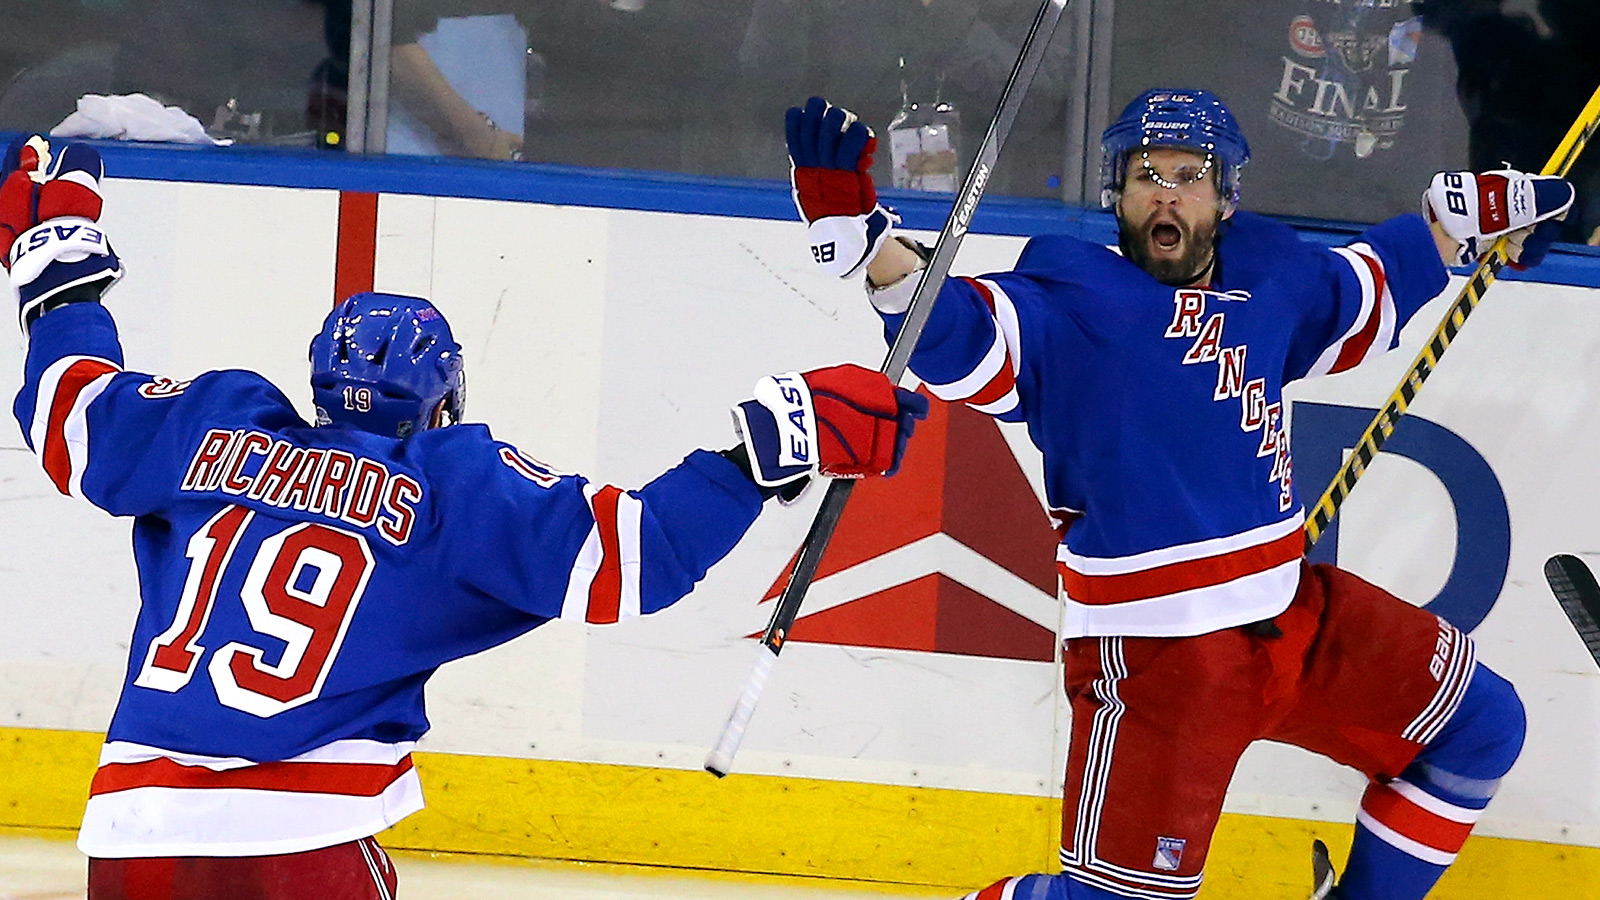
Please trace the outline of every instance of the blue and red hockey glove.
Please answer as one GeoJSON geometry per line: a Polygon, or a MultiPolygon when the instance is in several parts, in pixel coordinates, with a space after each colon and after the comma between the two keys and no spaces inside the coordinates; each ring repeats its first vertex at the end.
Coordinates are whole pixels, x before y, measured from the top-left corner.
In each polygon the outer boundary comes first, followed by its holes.
{"type": "Polygon", "coordinates": [[[1430,223],[1437,222],[1458,244],[1454,265],[1472,265],[1488,252],[1495,239],[1508,235],[1507,256],[1514,269],[1528,269],[1542,261],[1560,230],[1560,226],[1575,198],[1574,186],[1557,176],[1545,176],[1504,169],[1475,174],[1470,172],[1445,172],[1436,174],[1423,197],[1423,214],[1430,223]]]}
{"type": "Polygon", "coordinates": [[[792,193],[798,212],[808,224],[810,248],[814,260],[827,274],[849,278],[863,270],[901,219],[879,204],[870,171],[878,141],[871,130],[850,112],[813,96],[804,107],[792,107],[786,113],[786,138],[791,164],[792,193]]]}
{"type": "Polygon", "coordinates": [[[880,372],[849,364],[800,373],[791,372],[762,378],[755,387],[754,398],[733,407],[735,426],[745,447],[755,481],[764,488],[780,487],[818,473],[834,478],[857,478],[892,475],[897,471],[917,420],[927,417],[928,398],[894,385],[880,372]]]}
{"type": "Polygon", "coordinates": [[[54,148],[43,136],[32,135],[13,142],[0,165],[0,255],[19,298],[19,317],[25,331],[40,314],[68,299],[97,299],[124,273],[120,262],[98,222],[103,206],[100,186],[104,166],[97,151],[84,144],[70,143],[54,148]],[[78,286],[97,285],[98,291],[72,291],[78,286]]]}

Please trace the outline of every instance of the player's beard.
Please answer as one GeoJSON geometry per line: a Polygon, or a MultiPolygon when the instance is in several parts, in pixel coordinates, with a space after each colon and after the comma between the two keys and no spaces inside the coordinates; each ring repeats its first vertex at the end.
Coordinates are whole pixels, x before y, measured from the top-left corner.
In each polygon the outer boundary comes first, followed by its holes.
{"type": "Polygon", "coordinates": [[[1215,218],[1193,229],[1178,216],[1153,216],[1135,227],[1124,220],[1119,221],[1119,245],[1125,258],[1145,271],[1162,284],[1173,286],[1186,286],[1194,284],[1208,274],[1213,261],[1217,235],[1222,219],[1220,211],[1215,218]],[[1156,241],[1156,228],[1175,229],[1184,250],[1176,257],[1157,257],[1151,248],[1156,241]]]}

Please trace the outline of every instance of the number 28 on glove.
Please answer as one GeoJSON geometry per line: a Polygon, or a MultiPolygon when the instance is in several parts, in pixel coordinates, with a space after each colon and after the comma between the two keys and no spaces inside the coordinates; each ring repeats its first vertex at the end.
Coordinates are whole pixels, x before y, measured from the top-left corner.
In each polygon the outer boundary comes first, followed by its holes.
{"type": "Polygon", "coordinates": [[[862,271],[890,235],[891,228],[901,220],[879,203],[870,171],[878,141],[869,128],[848,111],[813,96],[804,107],[789,108],[786,117],[786,141],[791,161],[792,194],[797,210],[808,225],[812,258],[826,274],[849,278],[862,271]]]}
{"type": "Polygon", "coordinates": [[[1423,198],[1423,214],[1430,223],[1437,223],[1457,245],[1454,265],[1471,265],[1488,252],[1494,239],[1508,235],[1508,258],[1515,268],[1528,268],[1540,263],[1554,240],[1575,197],[1574,186],[1556,176],[1540,176],[1508,169],[1481,173],[1463,172],[1443,172],[1435,175],[1423,198]]]}

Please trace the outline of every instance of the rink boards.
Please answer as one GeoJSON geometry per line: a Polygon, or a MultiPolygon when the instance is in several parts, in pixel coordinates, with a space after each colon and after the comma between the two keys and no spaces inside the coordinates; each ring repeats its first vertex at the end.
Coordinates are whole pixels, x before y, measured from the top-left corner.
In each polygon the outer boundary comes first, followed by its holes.
{"type": "MultiPolygon", "coordinates": [[[[748,537],[693,594],[663,614],[606,629],[552,623],[503,648],[444,667],[429,687],[431,731],[418,758],[431,808],[384,837],[397,846],[972,886],[1004,872],[1053,868],[1066,723],[1052,647],[1055,605],[1036,557],[1050,539],[1038,508],[1039,462],[1025,435],[963,411],[937,411],[903,478],[857,497],[863,511],[841,526],[841,561],[817,584],[729,779],[717,782],[698,769],[741,685],[769,608],[762,602],[803,535],[818,496],[765,512],[748,537]]],[[[447,313],[463,345],[470,378],[469,417],[553,466],[634,488],[696,447],[732,444],[727,408],[762,374],[850,360],[876,365],[883,352],[879,326],[857,288],[814,273],[798,225],[778,218],[379,193],[374,224],[361,225],[364,196],[335,190],[111,179],[106,222],[130,273],[111,296],[130,367],[180,378],[223,365],[261,370],[307,411],[305,346],[335,295],[370,254],[376,289],[429,295],[447,313]]],[[[1600,674],[1546,590],[1539,567],[1552,552],[1599,553],[1600,429],[1600,307],[1594,289],[1521,282],[1496,285],[1413,407],[1417,437],[1392,444],[1345,506],[1337,539],[1339,564],[1471,627],[1482,659],[1516,683],[1530,712],[1529,746],[1477,831],[1454,881],[1481,889],[1501,879],[1520,896],[1584,896],[1600,873],[1600,674]]],[[[0,568],[0,592],[12,611],[0,651],[0,826],[72,828],[81,809],[98,737],[115,704],[137,599],[126,524],[56,495],[12,428],[0,438],[0,540],[15,550],[0,568]]],[[[1255,746],[1234,779],[1206,896],[1226,897],[1248,878],[1299,885],[1309,834],[1344,835],[1363,786],[1358,775],[1290,747],[1255,746]]],[[[1387,396],[1461,281],[1406,330],[1402,349],[1370,367],[1296,390],[1296,476],[1303,501],[1311,501],[1372,408],[1387,396]]],[[[1020,237],[972,234],[954,271],[1002,270],[1016,257],[1020,237]]],[[[20,339],[0,351],[8,395],[19,379],[20,339]]]]}

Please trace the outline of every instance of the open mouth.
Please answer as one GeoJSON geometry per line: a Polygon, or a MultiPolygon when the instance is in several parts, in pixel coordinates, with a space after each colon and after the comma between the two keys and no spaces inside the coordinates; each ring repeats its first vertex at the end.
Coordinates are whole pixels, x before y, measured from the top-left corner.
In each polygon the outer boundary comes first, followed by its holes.
{"type": "Polygon", "coordinates": [[[1152,243],[1164,250],[1172,250],[1178,247],[1182,239],[1182,234],[1179,228],[1175,225],[1167,223],[1158,223],[1152,227],[1150,232],[1152,243]]]}

